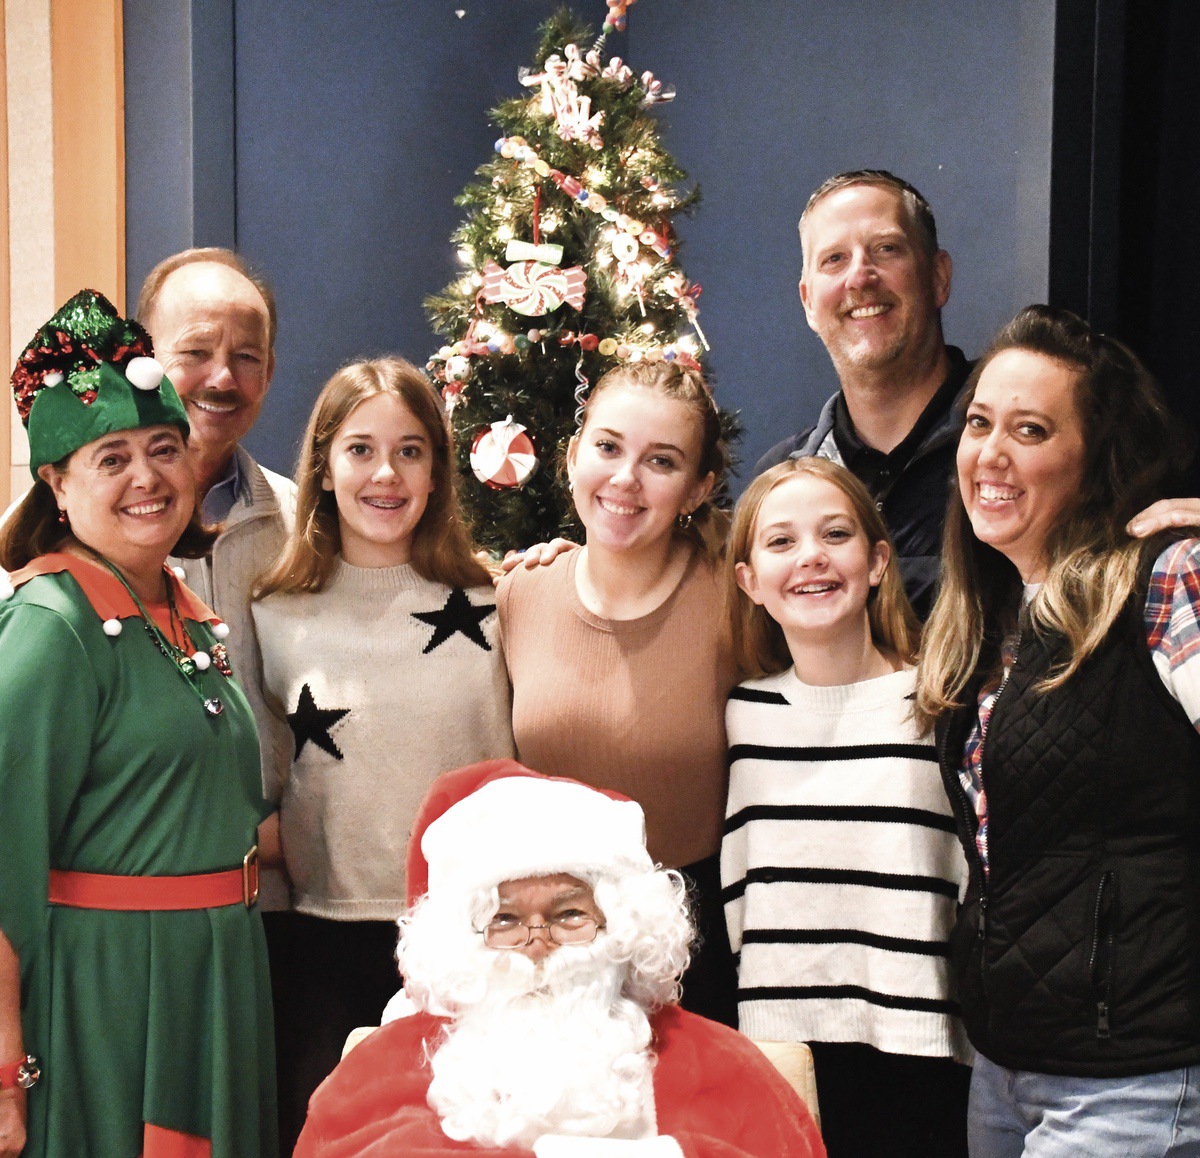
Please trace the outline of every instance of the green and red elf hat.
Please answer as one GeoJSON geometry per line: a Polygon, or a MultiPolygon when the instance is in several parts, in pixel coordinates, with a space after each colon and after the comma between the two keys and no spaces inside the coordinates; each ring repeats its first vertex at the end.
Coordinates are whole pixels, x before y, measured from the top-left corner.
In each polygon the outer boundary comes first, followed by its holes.
{"type": "Polygon", "coordinates": [[[18,413],[29,435],[31,472],[37,479],[40,466],[60,461],[89,442],[120,431],[160,425],[176,425],[187,438],[189,426],[183,405],[153,354],[151,338],[136,321],[123,319],[103,295],[93,290],[83,290],[70,299],[43,325],[19,357],[11,379],[18,413]]]}

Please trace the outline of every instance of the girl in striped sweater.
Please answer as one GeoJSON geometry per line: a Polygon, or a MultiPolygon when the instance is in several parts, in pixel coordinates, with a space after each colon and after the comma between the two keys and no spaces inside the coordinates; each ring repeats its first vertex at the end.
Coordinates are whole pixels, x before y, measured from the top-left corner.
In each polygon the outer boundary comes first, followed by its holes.
{"type": "Polygon", "coordinates": [[[736,507],[726,567],[735,659],[745,680],[731,693],[726,719],[730,750],[730,787],[721,857],[723,896],[732,947],[739,955],[739,1027],[752,1038],[811,1043],[824,1131],[829,1158],[966,1155],[967,1048],[948,989],[947,942],[965,869],[931,738],[921,734],[910,713],[918,632],[881,518],[863,485],[843,467],[820,457],[783,462],[754,481],[736,507]]]}

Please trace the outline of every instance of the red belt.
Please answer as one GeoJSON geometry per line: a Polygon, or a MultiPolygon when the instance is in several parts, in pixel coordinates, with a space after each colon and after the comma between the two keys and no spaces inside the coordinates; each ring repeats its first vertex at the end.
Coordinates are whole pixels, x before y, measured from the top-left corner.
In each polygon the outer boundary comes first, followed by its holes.
{"type": "Polygon", "coordinates": [[[256,845],[248,852],[239,869],[183,876],[127,876],[51,869],[49,873],[49,903],[78,908],[123,911],[194,910],[238,904],[252,907],[258,896],[258,850],[256,845]]]}

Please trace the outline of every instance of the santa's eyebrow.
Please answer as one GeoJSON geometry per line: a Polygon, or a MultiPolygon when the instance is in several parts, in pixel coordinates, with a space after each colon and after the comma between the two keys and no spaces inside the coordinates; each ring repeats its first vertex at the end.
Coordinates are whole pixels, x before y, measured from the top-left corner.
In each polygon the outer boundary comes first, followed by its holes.
{"type": "Polygon", "coordinates": [[[564,903],[577,900],[587,896],[589,891],[585,886],[580,886],[562,894],[555,898],[554,904],[558,905],[564,903]]]}

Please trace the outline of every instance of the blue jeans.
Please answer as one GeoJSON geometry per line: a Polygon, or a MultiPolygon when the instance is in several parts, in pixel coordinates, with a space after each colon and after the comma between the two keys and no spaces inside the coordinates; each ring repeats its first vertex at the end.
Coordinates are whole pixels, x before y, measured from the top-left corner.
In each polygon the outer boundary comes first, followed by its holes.
{"type": "Polygon", "coordinates": [[[1200,1158],[1200,1066],[1126,1078],[1077,1078],[1006,1069],[977,1054],[972,1077],[968,1113],[968,1143],[971,1158],[1200,1158]]]}

